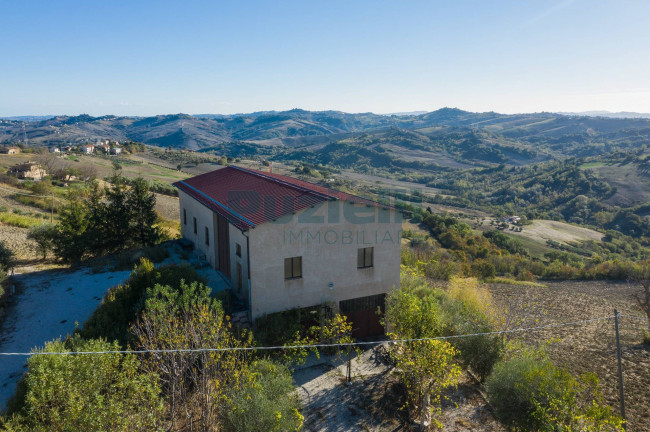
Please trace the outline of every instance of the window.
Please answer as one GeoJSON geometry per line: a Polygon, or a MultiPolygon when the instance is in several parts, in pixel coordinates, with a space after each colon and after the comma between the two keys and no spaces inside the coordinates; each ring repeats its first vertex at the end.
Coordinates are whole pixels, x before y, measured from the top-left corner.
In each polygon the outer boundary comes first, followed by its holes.
{"type": "Polygon", "coordinates": [[[207,227],[205,227],[205,244],[208,245],[210,244],[209,237],[209,228],[207,227]]]}
{"type": "Polygon", "coordinates": [[[241,245],[237,243],[236,244],[236,256],[241,257],[241,245]]]}
{"type": "Polygon", "coordinates": [[[291,258],[285,258],[284,263],[284,267],[285,279],[302,278],[302,257],[293,257],[291,258]]]}
{"type": "Polygon", "coordinates": [[[374,247],[368,247],[366,248],[359,248],[357,258],[357,267],[362,268],[373,267],[373,253],[374,247]]]}
{"type": "Polygon", "coordinates": [[[187,216],[186,209],[183,209],[183,215],[184,225],[187,225],[187,216]]]}
{"type": "Polygon", "coordinates": [[[193,217],[193,230],[194,234],[197,234],[197,222],[196,217],[193,217]]]}

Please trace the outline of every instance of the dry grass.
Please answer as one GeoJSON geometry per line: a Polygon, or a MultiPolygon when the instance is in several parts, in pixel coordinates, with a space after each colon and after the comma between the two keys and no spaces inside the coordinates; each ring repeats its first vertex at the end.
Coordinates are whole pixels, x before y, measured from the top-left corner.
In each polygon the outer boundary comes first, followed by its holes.
{"type": "Polygon", "coordinates": [[[534,220],[531,225],[524,225],[522,232],[508,231],[509,234],[526,237],[545,244],[546,240],[553,240],[562,243],[567,243],[577,241],[593,240],[598,241],[602,240],[603,234],[597,231],[577,226],[562,222],[547,220],[534,220]]]}

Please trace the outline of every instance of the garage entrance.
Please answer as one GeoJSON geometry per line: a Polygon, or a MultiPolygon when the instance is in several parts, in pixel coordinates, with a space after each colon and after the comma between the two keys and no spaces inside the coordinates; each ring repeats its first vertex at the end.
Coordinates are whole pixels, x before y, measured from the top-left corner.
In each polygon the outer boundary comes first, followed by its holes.
{"type": "Polygon", "coordinates": [[[385,294],[380,294],[371,296],[357,298],[340,302],[339,305],[340,312],[346,316],[353,324],[352,336],[356,338],[384,335],[384,328],[380,322],[381,316],[377,314],[378,308],[383,316],[385,309],[385,294]]]}

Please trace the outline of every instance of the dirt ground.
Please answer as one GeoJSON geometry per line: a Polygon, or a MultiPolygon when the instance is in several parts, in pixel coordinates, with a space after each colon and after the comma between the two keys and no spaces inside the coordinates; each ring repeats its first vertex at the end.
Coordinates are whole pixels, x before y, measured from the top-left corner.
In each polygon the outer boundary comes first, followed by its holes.
{"type": "MultiPolygon", "coordinates": [[[[527,327],[612,316],[616,307],[622,315],[619,325],[622,349],[624,384],[628,431],[650,431],[650,346],[641,344],[641,333],[648,326],[643,319],[638,319],[640,312],[636,310],[632,294],[637,288],[626,283],[596,281],[580,282],[545,282],[547,287],[533,287],[498,285],[490,286],[496,301],[501,307],[509,310],[518,320],[512,327],[527,327]]],[[[617,364],[614,322],[612,318],[593,322],[518,334],[522,338],[529,343],[536,344],[554,338],[558,338],[548,349],[551,358],[558,364],[566,367],[575,374],[593,372],[599,377],[603,394],[608,404],[618,412],[619,406],[617,364]]]]}
{"type": "Polygon", "coordinates": [[[180,220],[179,205],[179,201],[178,197],[174,197],[160,194],[156,194],[156,203],[155,210],[164,218],[169,220],[178,221],[180,220]]]}
{"type": "MultiPolygon", "coordinates": [[[[403,404],[396,377],[392,373],[392,367],[385,362],[385,345],[364,351],[359,358],[352,361],[352,385],[345,385],[346,368],[344,362],[322,357],[318,361],[314,358],[293,374],[303,403],[303,413],[305,417],[304,431],[334,432],[353,431],[407,431],[416,430],[415,426],[404,421],[404,414],[397,409],[403,404]]],[[[442,411],[438,419],[444,426],[445,431],[459,432],[470,431],[503,431],[501,427],[496,421],[478,390],[474,381],[464,374],[456,388],[447,392],[446,399],[442,404],[442,411]]]]}
{"type": "MultiPolygon", "coordinates": [[[[563,243],[567,243],[577,241],[593,240],[598,241],[602,240],[603,234],[597,231],[582,227],[577,226],[562,222],[547,220],[533,220],[532,224],[523,226],[522,232],[508,231],[509,234],[526,237],[539,242],[544,243],[548,240],[552,240],[563,243]]],[[[489,225],[490,220],[486,219],[483,223],[489,225]]]]}
{"type": "MultiPolygon", "coordinates": [[[[0,224],[0,238],[14,253],[20,260],[31,260],[39,258],[33,247],[34,245],[27,237],[28,229],[0,224]]],[[[43,212],[33,207],[24,205],[8,197],[19,189],[17,189],[1,182],[0,187],[0,207],[5,207],[11,211],[14,209],[44,214],[43,212]]]]}

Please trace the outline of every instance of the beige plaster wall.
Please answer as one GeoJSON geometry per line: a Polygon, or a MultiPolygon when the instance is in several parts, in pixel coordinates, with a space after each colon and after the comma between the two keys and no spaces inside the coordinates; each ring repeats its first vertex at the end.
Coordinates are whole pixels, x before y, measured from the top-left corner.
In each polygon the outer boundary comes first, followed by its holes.
{"type": "Polygon", "coordinates": [[[321,206],[308,209],[279,221],[265,223],[249,230],[250,242],[251,296],[252,300],[251,309],[253,319],[265,314],[277,312],[295,307],[306,307],[328,302],[335,302],[388,292],[399,285],[400,258],[401,217],[396,211],[338,201],[330,201],[321,206]],[[302,256],[302,278],[284,280],[284,258],[302,256]],[[357,248],[374,246],[374,266],[369,268],[357,269],[357,248]]]}

